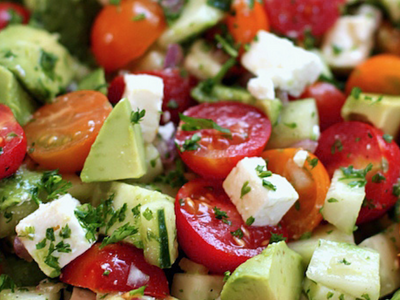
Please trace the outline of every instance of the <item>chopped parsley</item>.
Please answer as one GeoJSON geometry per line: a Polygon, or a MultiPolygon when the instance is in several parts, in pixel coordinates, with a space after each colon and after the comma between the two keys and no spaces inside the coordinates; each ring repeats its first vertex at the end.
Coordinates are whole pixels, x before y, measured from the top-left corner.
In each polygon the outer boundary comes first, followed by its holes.
{"type": "Polygon", "coordinates": [[[343,146],[341,140],[337,139],[335,139],[335,141],[332,146],[331,149],[331,154],[335,154],[337,152],[341,152],[343,150],[343,146]]]}
{"type": "Polygon", "coordinates": [[[149,208],[145,208],[147,209],[142,213],[144,214],[142,214],[144,218],[148,221],[150,221],[153,217],[153,213],[149,208]]]}
{"type": "Polygon", "coordinates": [[[291,129],[293,129],[297,128],[297,123],[293,122],[294,123],[283,123],[285,126],[291,129]]]}
{"type": "Polygon", "coordinates": [[[317,159],[319,158],[315,158],[311,159],[307,158],[307,160],[309,164],[311,167],[311,169],[314,169],[317,165],[319,160],[317,159]]]}
{"type": "Polygon", "coordinates": [[[251,187],[249,185],[249,181],[246,181],[243,185],[241,189],[241,193],[240,197],[242,200],[243,196],[244,196],[250,192],[251,191],[251,187]]]}
{"type": "Polygon", "coordinates": [[[142,13],[138,14],[131,19],[134,21],[140,21],[146,19],[146,15],[147,14],[142,13]]]}
{"type": "Polygon", "coordinates": [[[333,43],[332,48],[334,55],[340,55],[342,53],[343,49],[340,47],[334,44],[333,43]]]}
{"type": "Polygon", "coordinates": [[[275,191],[277,190],[276,186],[270,182],[264,179],[262,181],[262,185],[266,188],[270,190],[275,191]]]}
{"type": "Polygon", "coordinates": [[[383,137],[383,138],[387,143],[391,143],[393,140],[393,136],[392,136],[388,134],[384,134],[383,137]]]}
{"type": "Polygon", "coordinates": [[[282,234],[271,233],[271,236],[269,241],[270,245],[272,243],[277,243],[281,241],[286,241],[287,239],[285,236],[284,238],[282,234]]]}
{"type": "Polygon", "coordinates": [[[138,228],[134,226],[131,226],[129,222],[127,222],[127,223],[117,229],[109,236],[105,237],[100,246],[101,249],[107,245],[116,243],[123,240],[128,237],[137,233],[138,232],[138,228]]]}
{"type": "Polygon", "coordinates": [[[339,169],[341,169],[344,176],[338,180],[352,180],[347,184],[351,187],[364,187],[367,183],[366,175],[372,168],[373,166],[370,162],[365,169],[358,170],[356,169],[351,165],[350,166],[346,168],[342,167],[339,169]]]}
{"type": "Polygon", "coordinates": [[[0,274],[0,292],[6,289],[10,289],[14,294],[15,287],[15,284],[13,280],[10,276],[6,274],[2,274],[1,276],[0,274]]]}
{"type": "Polygon", "coordinates": [[[43,71],[46,75],[46,76],[52,80],[56,79],[55,78],[55,67],[57,63],[58,59],[59,58],[55,55],[51,53],[47,52],[42,49],[41,50],[39,59],[39,63],[43,71]]]}
{"type": "Polygon", "coordinates": [[[216,206],[213,208],[214,212],[215,218],[221,220],[226,224],[231,225],[231,222],[228,220],[227,220],[229,217],[226,212],[221,210],[217,207],[216,206]]]}
{"type": "Polygon", "coordinates": [[[329,203],[334,203],[339,202],[337,199],[333,198],[330,198],[326,201],[329,203]]]}
{"type": "Polygon", "coordinates": [[[234,44],[233,46],[233,41],[226,39],[219,34],[217,34],[216,33],[215,38],[225,52],[232,57],[238,57],[239,54],[236,46],[234,44]]]}
{"type": "Polygon", "coordinates": [[[172,99],[168,101],[167,106],[168,108],[175,109],[179,108],[179,105],[177,101],[173,99],[172,99]]]}
{"type": "Polygon", "coordinates": [[[146,113],[146,111],[144,108],[143,110],[137,109],[137,111],[132,111],[130,117],[131,123],[135,124],[139,124],[143,119],[146,113]]]}
{"type": "Polygon", "coordinates": [[[10,7],[7,11],[9,16],[8,23],[9,24],[21,24],[23,22],[23,18],[15,9],[11,8],[10,7]]]}
{"type": "Polygon", "coordinates": [[[225,273],[224,271],[224,276],[223,281],[226,282],[229,278],[231,276],[231,272],[230,271],[226,271],[225,273]]]}
{"type": "Polygon", "coordinates": [[[250,226],[254,223],[255,219],[253,216],[251,216],[246,220],[245,224],[248,226],[250,226]]]}
{"type": "Polygon", "coordinates": [[[181,121],[186,122],[180,128],[184,131],[193,131],[205,129],[214,129],[225,134],[230,135],[231,135],[231,131],[228,129],[220,126],[212,120],[210,119],[195,118],[191,117],[181,114],[179,114],[181,121]]]}
{"type": "Polygon", "coordinates": [[[240,239],[242,239],[244,235],[243,231],[239,228],[240,229],[238,229],[235,231],[231,232],[231,235],[240,239]]]}
{"type": "Polygon", "coordinates": [[[34,239],[35,231],[35,227],[33,226],[29,226],[25,227],[23,231],[22,230],[18,236],[18,237],[29,238],[27,239],[32,240],[34,239]]]}
{"type": "Polygon", "coordinates": [[[362,90],[358,87],[354,87],[351,92],[351,96],[357,100],[359,99],[362,92],[362,90]]]}
{"type": "Polygon", "coordinates": [[[39,204],[41,202],[40,199],[44,199],[47,201],[55,200],[58,196],[66,194],[73,184],[62,179],[62,175],[58,174],[58,170],[53,171],[47,171],[43,173],[42,177],[40,182],[36,184],[32,191],[32,198],[35,202],[39,204]]]}
{"type": "Polygon", "coordinates": [[[349,263],[344,257],[343,259],[338,262],[345,265],[351,265],[350,261],[349,263]]]}
{"type": "Polygon", "coordinates": [[[207,4],[210,6],[214,7],[223,11],[227,12],[230,10],[232,2],[232,0],[207,0],[207,4]]]}
{"type": "Polygon", "coordinates": [[[266,166],[260,165],[258,165],[255,169],[257,173],[257,176],[261,178],[264,178],[272,176],[272,172],[271,171],[267,171],[266,166]]]}
{"type": "Polygon", "coordinates": [[[137,289],[132,290],[128,293],[130,297],[131,296],[136,296],[138,295],[143,296],[144,294],[144,292],[147,286],[145,286],[147,285],[143,286],[137,289]]]}
{"type": "Polygon", "coordinates": [[[378,183],[379,183],[383,181],[386,181],[386,177],[380,173],[379,172],[374,175],[373,176],[371,180],[373,181],[371,182],[378,183]]]}
{"type": "Polygon", "coordinates": [[[200,148],[200,145],[197,143],[201,140],[201,136],[197,133],[185,140],[181,148],[180,149],[181,152],[188,151],[194,151],[200,148]]]}

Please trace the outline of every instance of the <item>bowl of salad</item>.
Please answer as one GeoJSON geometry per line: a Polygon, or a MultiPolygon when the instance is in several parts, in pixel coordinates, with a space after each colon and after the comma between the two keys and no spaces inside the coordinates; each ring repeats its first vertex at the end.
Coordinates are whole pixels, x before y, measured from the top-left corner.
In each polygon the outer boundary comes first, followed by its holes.
{"type": "Polygon", "coordinates": [[[399,145],[400,119],[400,7],[397,0],[81,0],[17,0],[0,2],[0,300],[80,300],[84,299],[231,300],[251,298],[256,300],[359,300],[400,299],[400,153],[399,145]]]}

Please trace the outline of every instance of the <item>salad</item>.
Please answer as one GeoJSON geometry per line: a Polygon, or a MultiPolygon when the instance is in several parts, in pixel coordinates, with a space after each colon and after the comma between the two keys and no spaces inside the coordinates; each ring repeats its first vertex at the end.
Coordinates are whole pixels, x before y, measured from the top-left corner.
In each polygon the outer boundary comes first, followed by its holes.
{"type": "Polygon", "coordinates": [[[400,124],[400,5],[396,0],[24,0],[0,2],[0,300],[27,299],[43,300],[124,299],[234,300],[246,298],[284,300],[359,300],[400,299],[400,150],[398,145],[400,124]]]}

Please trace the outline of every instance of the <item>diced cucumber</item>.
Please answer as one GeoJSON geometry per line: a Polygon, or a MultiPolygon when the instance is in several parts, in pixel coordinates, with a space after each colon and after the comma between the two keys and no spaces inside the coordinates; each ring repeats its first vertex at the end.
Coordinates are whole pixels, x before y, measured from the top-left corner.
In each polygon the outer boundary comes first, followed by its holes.
{"type": "Polygon", "coordinates": [[[37,287],[17,288],[13,291],[6,289],[0,292],[0,300],[59,300],[61,297],[61,289],[65,286],[62,284],[45,283],[40,285],[37,287]]]}
{"type": "Polygon", "coordinates": [[[207,275],[209,271],[206,267],[200,264],[194,262],[186,258],[182,258],[180,262],[179,261],[179,266],[185,273],[194,274],[198,274],[207,275]]]}
{"type": "Polygon", "coordinates": [[[303,289],[306,294],[307,295],[309,300],[328,300],[326,299],[333,300],[356,300],[356,298],[352,296],[345,294],[340,291],[333,289],[327,287],[321,284],[315,282],[307,278],[304,281],[303,285],[303,289]]]}
{"type": "Polygon", "coordinates": [[[187,54],[184,61],[184,66],[187,71],[192,75],[201,80],[215,77],[221,69],[223,65],[223,61],[212,55],[213,46],[209,44],[203,39],[198,40],[192,45],[187,54]]]}
{"type": "Polygon", "coordinates": [[[339,242],[345,242],[350,244],[354,244],[354,238],[353,234],[347,234],[339,230],[335,227],[333,225],[327,224],[318,227],[312,234],[310,238],[306,239],[302,239],[292,242],[288,243],[289,248],[295,251],[301,255],[304,263],[306,267],[309,263],[314,252],[318,245],[319,239],[329,240],[339,242]]]}
{"type": "Polygon", "coordinates": [[[220,10],[208,5],[206,0],[190,0],[184,8],[180,16],[161,36],[158,41],[159,45],[165,49],[169,44],[181,42],[192,36],[199,34],[207,29],[212,27],[224,18],[224,13],[220,10]]]}
{"type": "Polygon", "coordinates": [[[342,108],[341,115],[346,120],[357,120],[371,123],[376,127],[381,129],[386,133],[396,137],[399,133],[400,123],[400,118],[398,117],[400,113],[400,100],[399,96],[394,96],[374,94],[362,94],[355,96],[350,95],[342,108]]]}
{"type": "Polygon", "coordinates": [[[178,247],[176,237],[176,226],[174,209],[174,205],[171,201],[164,200],[143,204],[140,209],[140,228],[144,250],[144,254],[146,261],[161,268],[169,268],[175,261],[178,255],[178,247]]]}
{"type": "Polygon", "coordinates": [[[382,297],[387,295],[397,290],[400,286],[400,268],[398,260],[398,253],[399,253],[397,245],[400,241],[399,228],[399,224],[395,224],[390,226],[386,231],[373,236],[365,240],[359,244],[360,247],[364,247],[372,249],[376,251],[380,254],[380,272],[379,270],[381,287],[380,296],[382,297]]]}
{"type": "Polygon", "coordinates": [[[267,148],[271,149],[288,147],[302,140],[306,139],[317,140],[320,134],[318,113],[315,100],[313,99],[305,99],[290,102],[284,107],[281,113],[279,121],[273,129],[270,139],[267,145],[267,148]]]}
{"type": "Polygon", "coordinates": [[[309,266],[306,273],[307,278],[328,288],[337,290],[354,297],[362,299],[378,300],[380,292],[379,265],[379,254],[375,251],[349,244],[323,240],[320,240],[319,244],[313,255],[309,266]]]}
{"type": "Polygon", "coordinates": [[[349,183],[355,179],[344,179],[344,175],[342,170],[338,169],[334,173],[328,193],[327,193],[324,205],[322,209],[322,214],[325,220],[334,225],[340,230],[350,235],[354,231],[354,227],[365,196],[365,186],[361,187],[357,186],[350,186],[349,183]]]}
{"type": "Polygon", "coordinates": [[[181,300],[212,300],[217,299],[221,291],[224,284],[223,280],[223,276],[214,275],[194,274],[189,274],[179,273],[174,275],[171,292],[173,296],[181,300]]]}

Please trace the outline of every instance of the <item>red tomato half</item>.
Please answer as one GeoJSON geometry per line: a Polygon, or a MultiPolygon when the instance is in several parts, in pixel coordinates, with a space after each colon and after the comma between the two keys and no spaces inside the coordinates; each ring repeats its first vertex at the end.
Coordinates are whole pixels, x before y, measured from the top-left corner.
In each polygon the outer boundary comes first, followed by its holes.
{"type": "Polygon", "coordinates": [[[10,108],[0,103],[0,179],[7,177],[11,175],[18,169],[22,162],[25,156],[26,152],[27,144],[27,140],[24,132],[21,126],[16,121],[10,108]]]}
{"type": "Polygon", "coordinates": [[[287,237],[287,232],[281,226],[273,227],[266,226],[262,227],[248,226],[247,227],[231,201],[222,188],[221,182],[213,180],[200,179],[196,179],[184,185],[177,194],[175,207],[178,239],[180,245],[188,257],[194,261],[204,265],[212,272],[219,273],[223,273],[228,270],[232,271],[246,260],[260,253],[268,244],[272,233],[278,234],[283,237],[287,237]],[[214,208],[218,208],[221,211],[226,212],[227,218],[217,219],[214,208]],[[232,233],[240,229],[243,233],[243,237],[233,235],[232,233]]]}
{"type": "Polygon", "coordinates": [[[319,119],[321,131],[323,131],[333,124],[343,121],[343,119],[341,116],[341,109],[344,104],[346,100],[345,94],[333,85],[329,83],[323,82],[317,82],[306,89],[304,93],[300,97],[300,99],[309,98],[315,98],[317,106],[319,115],[319,119]]]}
{"type": "Polygon", "coordinates": [[[340,15],[340,6],[345,0],[265,0],[265,5],[272,29],[280,33],[293,38],[300,38],[304,36],[305,31],[310,30],[313,36],[321,36],[333,25],[340,15]]]}
{"type": "Polygon", "coordinates": [[[381,216],[396,203],[397,197],[392,193],[393,187],[400,175],[400,151],[395,142],[387,142],[383,137],[383,132],[367,124],[359,122],[342,122],[332,126],[322,133],[319,141],[319,145],[316,151],[316,155],[322,162],[326,168],[331,177],[333,172],[340,167],[346,167],[352,165],[357,169],[365,169],[369,163],[373,163],[373,169],[367,174],[366,197],[362,208],[359,215],[357,223],[365,223],[381,216]],[[378,173],[383,176],[379,180],[378,173]]]}
{"type": "Polygon", "coordinates": [[[160,269],[147,263],[144,258],[142,250],[140,250],[131,245],[121,243],[108,245],[101,249],[99,242],[83,254],[74,260],[63,269],[59,280],[71,285],[90,289],[95,292],[107,293],[114,292],[126,292],[146,285],[145,295],[148,295],[162,298],[169,294],[168,283],[164,272],[160,269]]]}
{"type": "Polygon", "coordinates": [[[28,23],[30,15],[28,10],[26,9],[22,6],[21,5],[10,2],[1,2],[0,5],[0,29],[4,29],[7,25],[12,24],[17,24],[21,23],[25,24],[28,23]]]}
{"type": "Polygon", "coordinates": [[[259,156],[263,150],[270,136],[271,130],[271,124],[267,117],[258,110],[252,106],[234,102],[220,102],[216,103],[207,103],[192,107],[185,112],[185,115],[195,118],[200,118],[211,119],[220,126],[231,131],[231,135],[212,129],[203,129],[195,131],[182,131],[182,121],[176,135],[176,141],[182,160],[195,172],[206,178],[212,178],[221,179],[225,178],[236,164],[245,157],[259,156]],[[193,150],[184,150],[184,145],[195,137],[201,136],[200,140],[194,144],[193,150]]]}

